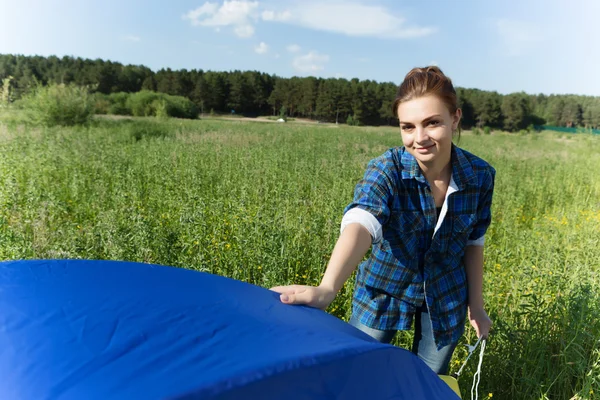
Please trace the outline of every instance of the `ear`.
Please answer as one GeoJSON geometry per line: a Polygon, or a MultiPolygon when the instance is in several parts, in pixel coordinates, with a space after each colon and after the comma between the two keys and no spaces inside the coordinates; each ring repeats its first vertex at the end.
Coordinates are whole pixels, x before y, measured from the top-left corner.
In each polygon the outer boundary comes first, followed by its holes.
{"type": "Polygon", "coordinates": [[[454,115],[453,116],[452,130],[454,131],[459,128],[458,127],[458,126],[462,117],[462,110],[459,108],[458,107],[454,115]]]}

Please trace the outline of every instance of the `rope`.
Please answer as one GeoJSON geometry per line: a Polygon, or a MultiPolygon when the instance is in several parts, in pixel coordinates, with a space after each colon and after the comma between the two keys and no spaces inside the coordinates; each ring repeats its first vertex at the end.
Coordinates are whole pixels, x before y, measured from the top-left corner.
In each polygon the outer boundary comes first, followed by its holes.
{"type": "Polygon", "coordinates": [[[475,390],[475,400],[478,400],[478,388],[480,380],[481,374],[481,368],[483,360],[483,357],[486,345],[486,341],[484,339],[483,341],[480,352],[479,361],[478,365],[477,370],[473,378],[473,384],[471,390],[471,399],[473,400],[473,393],[475,390]]]}
{"type": "Polygon", "coordinates": [[[467,345],[469,353],[458,372],[452,375],[456,378],[458,378],[462,372],[463,369],[466,365],[469,359],[481,341],[483,340],[480,352],[478,365],[477,370],[473,377],[473,384],[471,390],[471,400],[476,399],[474,400],[478,400],[478,388],[480,380],[481,374],[481,370],[483,359],[483,357],[486,345],[486,340],[479,337],[477,341],[473,346],[467,345]],[[473,396],[475,392],[475,397],[473,396]]]}
{"type": "Polygon", "coordinates": [[[462,372],[463,369],[466,365],[468,361],[472,354],[479,344],[482,339],[481,336],[473,346],[470,345],[467,345],[469,353],[468,354],[467,358],[466,358],[458,372],[454,374],[456,379],[457,378],[458,378],[462,372]]]}

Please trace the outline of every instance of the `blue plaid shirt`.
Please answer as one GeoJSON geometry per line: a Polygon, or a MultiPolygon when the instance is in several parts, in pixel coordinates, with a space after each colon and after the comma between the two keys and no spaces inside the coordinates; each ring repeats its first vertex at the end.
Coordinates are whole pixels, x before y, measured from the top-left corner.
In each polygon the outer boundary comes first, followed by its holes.
{"type": "Polygon", "coordinates": [[[426,302],[432,323],[434,336],[438,348],[456,342],[464,332],[468,301],[467,279],[463,261],[464,251],[468,240],[476,240],[484,235],[491,221],[491,206],[496,170],[483,160],[452,144],[452,177],[459,190],[447,197],[447,212],[441,225],[434,234],[437,218],[435,203],[431,190],[414,157],[403,147],[392,148],[379,157],[370,161],[363,178],[356,186],[353,200],[343,212],[357,206],[371,213],[382,225],[382,239],[372,245],[371,256],[358,267],[353,303],[353,313],[364,325],[381,330],[407,330],[411,328],[414,312],[426,302]]]}

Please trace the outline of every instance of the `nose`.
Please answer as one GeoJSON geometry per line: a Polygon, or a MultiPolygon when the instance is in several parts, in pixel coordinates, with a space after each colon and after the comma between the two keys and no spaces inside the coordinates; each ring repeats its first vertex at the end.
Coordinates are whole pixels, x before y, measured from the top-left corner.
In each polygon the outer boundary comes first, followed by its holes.
{"type": "Polygon", "coordinates": [[[416,127],[416,134],[415,139],[417,143],[426,143],[429,139],[429,137],[426,130],[422,127],[418,126],[420,127],[416,127]]]}

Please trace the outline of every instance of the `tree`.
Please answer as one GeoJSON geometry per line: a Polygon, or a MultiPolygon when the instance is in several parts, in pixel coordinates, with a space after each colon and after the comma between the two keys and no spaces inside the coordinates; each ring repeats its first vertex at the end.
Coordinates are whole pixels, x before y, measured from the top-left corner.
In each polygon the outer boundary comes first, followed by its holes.
{"type": "Polygon", "coordinates": [[[476,125],[475,110],[472,102],[473,92],[474,91],[462,88],[457,88],[457,100],[458,106],[462,111],[461,127],[468,129],[476,125]]]}
{"type": "Polygon", "coordinates": [[[513,93],[503,97],[502,104],[502,112],[504,116],[504,128],[509,131],[515,131],[526,128],[530,123],[530,105],[526,94],[522,93],[513,93]]]}
{"type": "Polygon", "coordinates": [[[565,99],[565,104],[564,109],[562,115],[564,126],[569,127],[583,126],[583,109],[581,105],[577,101],[574,97],[569,97],[565,99]]]}
{"type": "MultiPolygon", "coordinates": [[[[301,77],[284,78],[255,71],[234,71],[230,72],[162,69],[155,72],[142,65],[124,65],[120,63],[98,59],[93,60],[72,57],[4,55],[0,54],[0,81],[12,75],[11,94],[17,100],[39,84],[50,85],[54,83],[84,86],[92,92],[111,94],[123,92],[135,93],[141,90],[156,91],[176,96],[186,97],[204,111],[229,112],[232,108],[245,114],[266,114],[277,115],[284,106],[288,115],[315,118],[336,122],[347,121],[350,115],[353,122],[367,125],[398,124],[391,109],[397,86],[391,82],[381,83],[369,80],[301,77]]],[[[600,127],[600,97],[567,95],[555,95],[515,93],[507,95],[475,89],[456,87],[458,106],[463,110],[462,125],[467,128],[487,126],[497,128],[522,129],[525,124],[579,127],[600,127]]]]}
{"type": "Polygon", "coordinates": [[[476,126],[480,128],[485,126],[496,127],[501,127],[502,123],[502,108],[501,110],[502,97],[496,92],[488,92],[478,91],[474,99],[473,105],[475,113],[476,126]]]}

